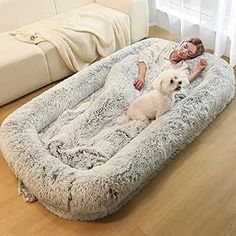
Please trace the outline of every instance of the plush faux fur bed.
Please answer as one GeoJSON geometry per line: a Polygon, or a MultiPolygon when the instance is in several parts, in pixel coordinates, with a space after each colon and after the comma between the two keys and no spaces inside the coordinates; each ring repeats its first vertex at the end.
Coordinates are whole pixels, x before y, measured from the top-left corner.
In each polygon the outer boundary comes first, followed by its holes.
{"type": "MultiPolygon", "coordinates": [[[[233,69],[224,61],[208,54],[201,56],[207,59],[208,65],[202,75],[192,85],[185,99],[177,99],[170,111],[148,125],[140,121],[120,122],[119,118],[125,112],[129,103],[142,94],[151,90],[153,80],[159,72],[159,68],[155,65],[150,65],[147,72],[145,88],[140,92],[135,90],[133,84],[138,72],[137,59],[139,52],[157,39],[148,39],[125,48],[83,70],[37,97],[10,115],[2,124],[0,140],[2,152],[11,169],[19,180],[19,187],[20,193],[26,201],[32,202],[37,200],[49,210],[59,216],[67,219],[82,220],[92,220],[103,217],[116,211],[136,194],[159,169],[178,152],[186,147],[221,112],[234,96],[235,84],[233,69]]],[[[199,58],[187,62],[191,69],[195,66],[199,58]]]]}

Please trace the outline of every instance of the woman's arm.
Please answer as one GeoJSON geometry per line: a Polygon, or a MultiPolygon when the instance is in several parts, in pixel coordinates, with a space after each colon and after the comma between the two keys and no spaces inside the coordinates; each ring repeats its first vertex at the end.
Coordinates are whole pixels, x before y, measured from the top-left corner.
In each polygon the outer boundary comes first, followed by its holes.
{"type": "Polygon", "coordinates": [[[138,62],[139,72],[138,71],[138,76],[136,80],[134,85],[137,90],[143,89],[141,88],[143,87],[145,82],[146,66],[145,62],[138,62]]]}
{"type": "Polygon", "coordinates": [[[207,63],[205,59],[201,59],[197,64],[193,71],[192,72],[189,76],[188,79],[190,83],[194,81],[196,77],[200,72],[204,70],[207,65],[207,63]]]}
{"type": "Polygon", "coordinates": [[[134,85],[136,89],[140,90],[143,88],[145,81],[145,76],[147,68],[149,65],[155,62],[163,48],[167,46],[167,45],[166,41],[165,43],[161,41],[157,41],[150,46],[144,49],[140,52],[138,61],[139,73],[134,85]]]}
{"type": "Polygon", "coordinates": [[[195,79],[197,76],[201,71],[200,71],[196,69],[195,68],[189,76],[188,79],[191,84],[195,79]]]}

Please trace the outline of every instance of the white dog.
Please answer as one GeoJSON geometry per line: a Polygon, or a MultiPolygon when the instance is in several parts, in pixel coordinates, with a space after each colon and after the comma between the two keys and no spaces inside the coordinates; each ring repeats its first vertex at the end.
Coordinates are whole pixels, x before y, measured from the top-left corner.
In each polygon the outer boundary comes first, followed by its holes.
{"type": "Polygon", "coordinates": [[[129,120],[139,120],[144,121],[153,120],[166,112],[170,109],[173,99],[173,93],[180,90],[182,82],[178,77],[178,70],[170,69],[160,73],[158,77],[155,80],[153,84],[154,90],[153,90],[146,94],[141,96],[132,103],[130,105],[128,109],[126,114],[129,120]]]}

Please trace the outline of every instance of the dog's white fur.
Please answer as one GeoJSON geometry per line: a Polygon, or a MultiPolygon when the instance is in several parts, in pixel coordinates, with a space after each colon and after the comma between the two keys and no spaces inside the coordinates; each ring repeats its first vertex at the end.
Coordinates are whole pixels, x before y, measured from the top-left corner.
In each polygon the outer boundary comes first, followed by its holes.
{"type": "Polygon", "coordinates": [[[130,104],[126,114],[129,120],[139,120],[144,121],[153,120],[166,112],[170,109],[173,99],[173,93],[181,89],[182,80],[178,78],[179,70],[170,69],[160,73],[158,77],[154,81],[153,85],[154,89],[148,93],[140,97],[130,104]]]}

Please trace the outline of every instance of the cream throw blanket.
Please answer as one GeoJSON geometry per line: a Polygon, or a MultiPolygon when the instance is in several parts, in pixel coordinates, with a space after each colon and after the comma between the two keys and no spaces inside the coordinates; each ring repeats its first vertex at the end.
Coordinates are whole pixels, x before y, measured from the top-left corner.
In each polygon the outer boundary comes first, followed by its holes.
{"type": "Polygon", "coordinates": [[[130,21],[128,16],[117,17],[117,11],[115,15],[113,10],[108,8],[93,6],[82,12],[79,12],[75,15],[63,19],[59,19],[39,24],[33,24],[35,25],[22,28],[10,34],[22,41],[34,44],[38,44],[44,41],[47,41],[54,44],[62,58],[70,70],[74,72],[77,72],[97,59],[101,57],[105,57],[114,52],[130,44],[131,43],[130,34],[130,21]]]}

